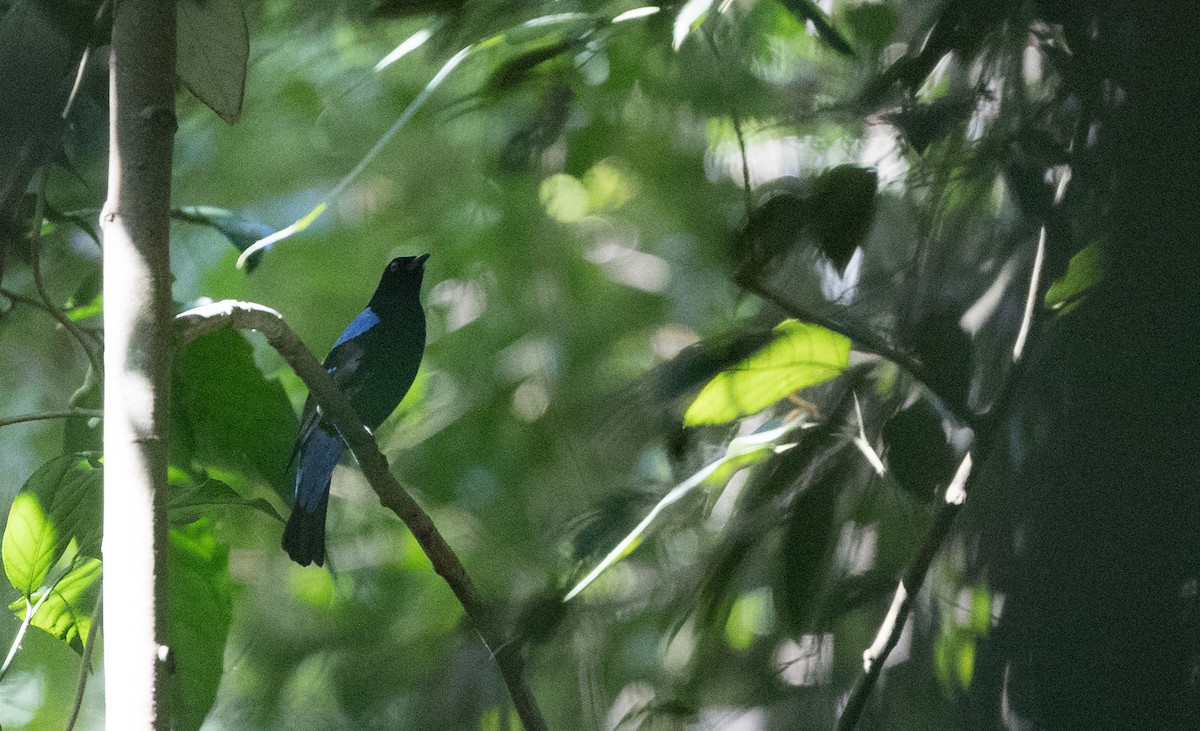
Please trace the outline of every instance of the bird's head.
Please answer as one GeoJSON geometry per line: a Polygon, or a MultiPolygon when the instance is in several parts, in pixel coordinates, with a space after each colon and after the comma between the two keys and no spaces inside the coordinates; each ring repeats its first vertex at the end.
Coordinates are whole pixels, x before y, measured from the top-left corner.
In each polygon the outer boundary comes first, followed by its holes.
{"type": "Polygon", "coordinates": [[[393,306],[402,305],[410,301],[418,299],[422,282],[425,262],[429,254],[417,256],[396,257],[388,264],[384,271],[377,289],[371,301],[371,306],[378,311],[393,306]]]}

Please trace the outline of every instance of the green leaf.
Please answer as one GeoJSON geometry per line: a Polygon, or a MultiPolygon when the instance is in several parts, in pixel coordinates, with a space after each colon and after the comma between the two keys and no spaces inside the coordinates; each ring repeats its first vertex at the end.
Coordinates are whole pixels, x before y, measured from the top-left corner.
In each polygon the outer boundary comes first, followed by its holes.
{"type": "MultiPolygon", "coordinates": [[[[208,226],[222,234],[240,252],[244,252],[258,241],[274,234],[275,230],[263,223],[241,217],[226,209],[209,206],[183,206],[171,213],[173,218],[191,223],[208,226]]],[[[251,274],[260,262],[263,255],[269,246],[250,255],[246,261],[246,271],[251,274]]]]}
{"type": "Polygon", "coordinates": [[[183,83],[192,93],[226,122],[233,125],[241,115],[249,52],[249,35],[242,0],[181,0],[177,5],[177,73],[183,83]]]}
{"type": "Polygon", "coordinates": [[[883,428],[882,436],[886,449],[887,463],[900,487],[925,504],[932,501],[938,486],[947,484],[953,474],[956,463],[954,452],[947,441],[940,416],[926,399],[921,399],[891,417],[883,428]]]}
{"type": "Polygon", "coordinates": [[[24,492],[17,495],[10,509],[7,525],[3,536],[2,551],[5,573],[11,585],[27,597],[31,597],[45,579],[51,567],[57,559],[55,555],[59,542],[57,527],[47,516],[41,500],[35,493],[24,492]]]}
{"type": "Polygon", "coordinates": [[[222,675],[224,651],[232,617],[232,593],[228,567],[228,548],[217,544],[208,522],[200,521],[187,526],[170,529],[168,582],[170,643],[175,655],[175,677],[172,686],[172,705],[173,727],[180,731],[199,729],[213,704],[222,675]]]}
{"type": "Polygon", "coordinates": [[[192,446],[192,459],[203,466],[231,471],[272,486],[285,501],[290,499],[292,488],[287,478],[298,422],[282,386],[276,381],[266,379],[254,362],[252,348],[242,335],[231,329],[223,329],[196,339],[176,358],[172,386],[173,409],[181,442],[192,446]]]}
{"type": "Polygon", "coordinates": [[[739,596],[734,602],[726,622],[725,637],[727,644],[735,650],[749,650],[756,637],[768,634],[773,627],[772,593],[769,588],[763,587],[739,596]]]}
{"type": "Polygon", "coordinates": [[[688,426],[724,423],[760,411],[797,390],[823,382],[840,374],[848,364],[850,341],[844,336],[817,325],[788,319],[775,328],[779,336],[753,355],[731,368],[719,374],[704,387],[685,413],[684,424],[688,426]]]}
{"type": "Polygon", "coordinates": [[[52,460],[35,472],[24,485],[12,505],[1,548],[6,574],[11,584],[26,597],[30,597],[44,582],[52,566],[62,558],[72,540],[76,541],[80,554],[99,557],[102,516],[102,475],[100,470],[78,455],[67,455],[52,460]]]}
{"type": "Polygon", "coordinates": [[[966,690],[969,686],[973,676],[977,635],[968,628],[959,627],[944,633],[936,640],[934,647],[935,674],[947,697],[953,698],[966,690]]]}
{"type": "MultiPolygon", "coordinates": [[[[82,653],[94,618],[90,615],[95,606],[97,593],[101,585],[102,564],[98,558],[82,558],[78,557],[67,573],[50,588],[38,592],[32,604],[37,608],[30,624],[64,641],[78,653],[82,653]]],[[[24,619],[27,607],[23,598],[9,607],[17,611],[18,618],[24,619]]]]}
{"type": "Polygon", "coordinates": [[[820,37],[837,52],[847,56],[854,56],[853,51],[849,43],[833,25],[828,15],[811,0],[780,0],[782,4],[799,19],[810,21],[820,37]]]}
{"type": "Polygon", "coordinates": [[[1051,284],[1045,295],[1045,306],[1054,309],[1064,308],[1075,301],[1092,287],[1104,279],[1107,273],[1107,268],[1102,247],[1099,242],[1092,242],[1074,255],[1069,261],[1067,271],[1063,277],[1051,284]]]}
{"type": "Polygon", "coordinates": [[[855,38],[875,52],[879,51],[889,43],[897,26],[896,12],[886,4],[865,4],[844,9],[844,17],[855,38]]]}
{"type": "Polygon", "coordinates": [[[798,635],[809,630],[826,575],[837,538],[837,506],[841,488],[846,484],[843,474],[834,473],[809,486],[799,495],[794,503],[783,535],[776,597],[780,616],[788,630],[798,635]]]}
{"type": "Polygon", "coordinates": [[[196,480],[186,477],[171,483],[168,501],[169,519],[174,526],[194,522],[208,514],[208,509],[215,506],[239,506],[257,510],[282,522],[283,518],[267,500],[260,498],[245,498],[229,485],[219,480],[208,478],[196,480]]]}

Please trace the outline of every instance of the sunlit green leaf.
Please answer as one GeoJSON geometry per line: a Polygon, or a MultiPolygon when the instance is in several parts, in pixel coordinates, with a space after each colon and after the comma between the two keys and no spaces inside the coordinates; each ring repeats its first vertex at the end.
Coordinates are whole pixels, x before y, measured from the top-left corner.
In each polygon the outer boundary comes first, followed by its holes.
{"type": "Polygon", "coordinates": [[[737,650],[748,650],[756,637],[767,634],[771,631],[774,620],[770,589],[765,587],[740,596],[735,600],[727,620],[725,630],[725,638],[730,647],[737,650]]]}
{"type": "Polygon", "coordinates": [[[1104,278],[1108,274],[1102,248],[1099,242],[1092,242],[1074,255],[1069,261],[1067,271],[1064,276],[1050,285],[1045,294],[1045,306],[1055,309],[1064,308],[1076,300],[1104,278]]]}
{"type": "Polygon", "coordinates": [[[73,539],[82,554],[99,557],[102,514],[101,471],[78,455],[66,455],[50,461],[31,476],[22,488],[10,509],[8,524],[3,537],[2,552],[7,577],[14,588],[30,597],[45,581],[50,569],[64,554],[73,539]]]}
{"type": "MultiPolygon", "coordinates": [[[[93,620],[92,613],[95,607],[97,593],[100,589],[101,561],[96,558],[80,558],[68,572],[48,590],[41,590],[34,596],[33,605],[37,609],[30,624],[64,641],[77,652],[82,652],[93,620]],[[42,598],[45,591],[49,594],[42,598]]],[[[23,600],[19,600],[10,607],[17,611],[18,618],[24,619],[26,609],[23,600]]]]}
{"type": "Polygon", "coordinates": [[[22,492],[15,498],[10,510],[6,528],[3,537],[2,553],[6,575],[11,585],[25,596],[31,596],[45,579],[51,566],[57,560],[56,551],[61,550],[57,526],[48,519],[41,498],[32,492],[22,492]]]}
{"type": "Polygon", "coordinates": [[[683,416],[685,425],[720,424],[760,411],[797,390],[823,382],[840,374],[848,364],[850,341],[846,337],[817,325],[788,319],[776,327],[778,337],[752,356],[718,375],[704,387],[683,416]]]}

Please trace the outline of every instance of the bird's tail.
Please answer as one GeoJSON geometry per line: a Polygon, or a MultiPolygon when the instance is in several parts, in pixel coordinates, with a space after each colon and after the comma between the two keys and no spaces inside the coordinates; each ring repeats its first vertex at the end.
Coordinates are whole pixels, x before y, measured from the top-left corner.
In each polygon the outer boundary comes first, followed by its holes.
{"type": "Polygon", "coordinates": [[[292,559],[304,566],[314,563],[319,566],[323,565],[325,557],[325,526],[331,478],[334,469],[341,457],[343,448],[340,439],[318,425],[301,446],[296,477],[296,491],[294,508],[284,530],[282,545],[292,559]]]}

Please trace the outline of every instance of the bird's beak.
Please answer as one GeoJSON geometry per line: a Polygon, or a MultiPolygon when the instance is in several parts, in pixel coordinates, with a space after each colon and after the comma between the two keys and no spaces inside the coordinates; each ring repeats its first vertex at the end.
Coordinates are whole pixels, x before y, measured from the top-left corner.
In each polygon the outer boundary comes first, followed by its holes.
{"type": "Polygon", "coordinates": [[[408,268],[411,270],[415,270],[423,268],[425,261],[430,257],[429,253],[426,253],[415,258],[410,264],[408,268]]]}

